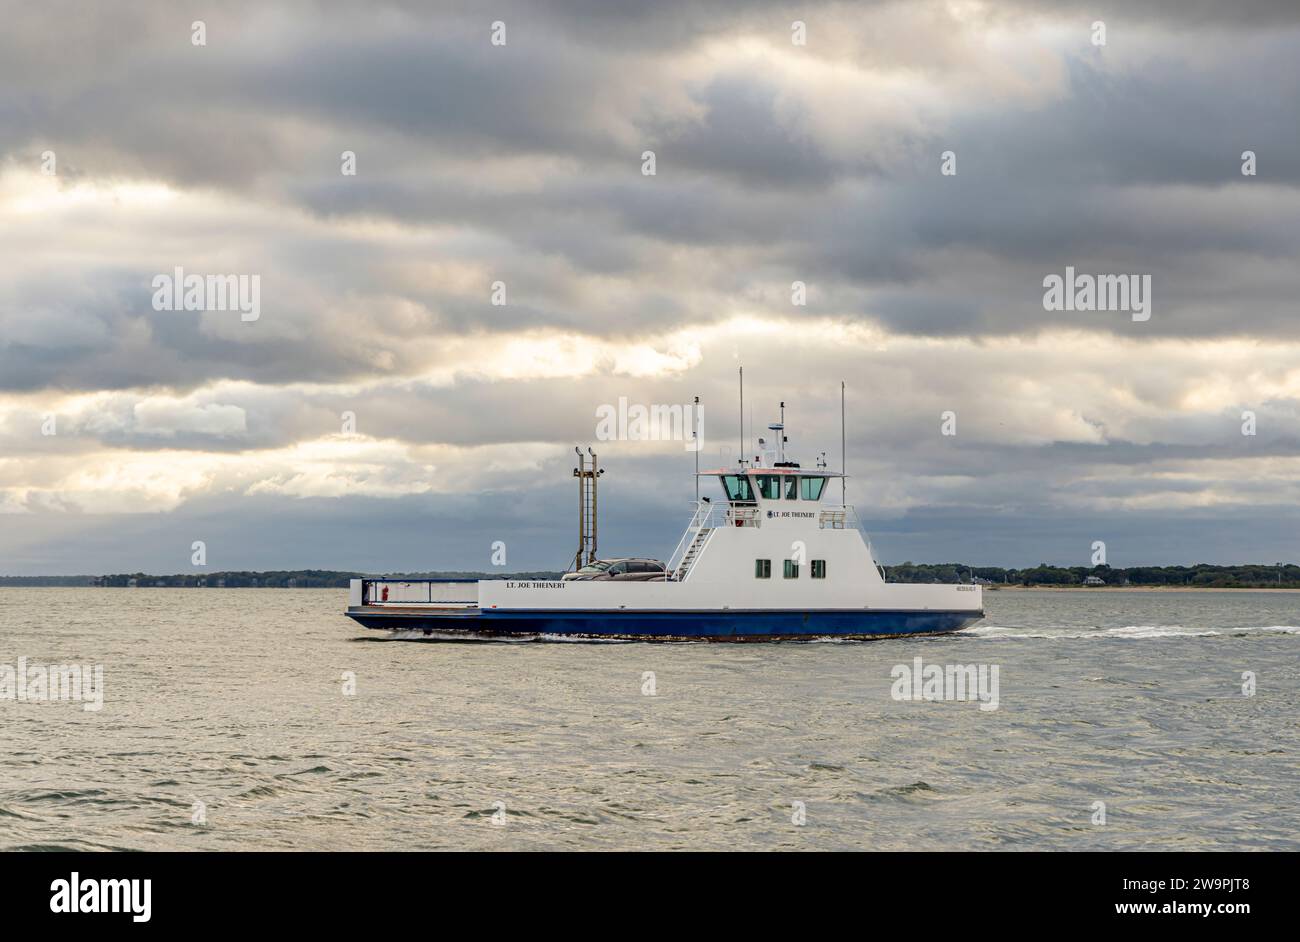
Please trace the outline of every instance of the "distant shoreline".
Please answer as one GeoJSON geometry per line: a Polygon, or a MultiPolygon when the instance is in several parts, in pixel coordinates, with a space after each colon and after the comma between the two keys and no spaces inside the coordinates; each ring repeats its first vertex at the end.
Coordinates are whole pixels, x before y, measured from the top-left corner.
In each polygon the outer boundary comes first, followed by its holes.
{"type": "Polygon", "coordinates": [[[1019,585],[1009,585],[995,584],[982,587],[990,591],[1041,591],[1091,593],[1124,592],[1176,592],[1187,591],[1300,593],[1300,588],[1288,587],[1225,587],[1186,585],[1175,586],[1163,585],[1097,586],[1019,585]]]}
{"type": "MultiPolygon", "coordinates": [[[[886,583],[909,585],[980,585],[992,591],[1186,591],[1190,590],[1300,592],[1300,565],[1293,563],[1272,566],[1264,564],[1110,567],[1060,567],[1043,564],[1025,569],[973,566],[962,563],[931,564],[906,562],[881,567],[886,583]]],[[[40,587],[261,588],[317,588],[346,589],[352,579],[369,578],[470,581],[511,579],[558,580],[562,574],[559,570],[504,571],[430,571],[375,574],[343,570],[298,569],[294,570],[226,570],[163,574],[139,572],[98,575],[22,576],[0,574],[0,587],[40,587]]]]}
{"type": "MultiPolygon", "coordinates": [[[[981,587],[991,592],[1115,593],[1132,592],[1164,593],[1177,592],[1204,592],[1300,594],[1300,588],[1290,587],[1239,586],[1233,587],[1194,585],[1151,585],[1109,586],[994,584],[986,584],[981,587]]],[[[346,591],[347,585],[295,585],[273,584],[249,585],[158,585],[154,584],[136,585],[92,585],[85,583],[45,583],[0,581],[0,589],[59,588],[179,589],[211,590],[278,589],[346,591]]],[[[902,585],[921,584],[897,582],[889,584],[902,585]]]]}

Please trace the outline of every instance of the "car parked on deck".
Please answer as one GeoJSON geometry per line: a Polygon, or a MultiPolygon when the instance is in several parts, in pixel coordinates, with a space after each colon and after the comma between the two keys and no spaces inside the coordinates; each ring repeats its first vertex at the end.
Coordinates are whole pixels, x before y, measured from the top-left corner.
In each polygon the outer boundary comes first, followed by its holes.
{"type": "Polygon", "coordinates": [[[607,560],[599,560],[581,568],[575,572],[567,573],[562,576],[563,581],[666,581],[668,577],[665,564],[661,561],[649,558],[618,558],[607,560]]]}

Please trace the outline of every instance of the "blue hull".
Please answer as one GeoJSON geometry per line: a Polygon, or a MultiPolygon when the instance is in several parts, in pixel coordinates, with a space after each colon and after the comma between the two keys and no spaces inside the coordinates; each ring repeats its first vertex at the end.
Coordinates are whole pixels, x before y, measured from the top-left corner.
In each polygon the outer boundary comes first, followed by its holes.
{"type": "Polygon", "coordinates": [[[773,640],[830,637],[860,638],[945,633],[963,629],[983,617],[983,612],[959,611],[871,611],[855,610],[789,611],[680,611],[474,610],[452,614],[370,609],[351,609],[347,614],[365,627],[471,638],[553,636],[601,639],[640,640],[773,640]]]}

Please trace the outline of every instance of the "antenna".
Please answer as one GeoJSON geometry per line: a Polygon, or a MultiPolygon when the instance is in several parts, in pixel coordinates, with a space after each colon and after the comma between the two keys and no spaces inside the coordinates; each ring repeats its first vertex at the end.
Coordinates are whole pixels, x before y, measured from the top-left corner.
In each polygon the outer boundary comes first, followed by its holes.
{"type": "Polygon", "coordinates": [[[591,507],[589,564],[595,562],[598,557],[597,548],[597,524],[598,520],[597,507],[597,490],[598,478],[603,473],[603,469],[598,469],[597,457],[592,448],[588,446],[587,451],[591,459],[591,507]]]}
{"type": "Polygon", "coordinates": [[[575,446],[575,451],[579,464],[573,471],[573,476],[578,479],[579,489],[578,519],[579,525],[579,543],[572,566],[574,571],[582,567],[587,543],[586,504],[586,473],[585,460],[580,447],[575,446]]]}
{"type": "Polygon", "coordinates": [[[847,506],[846,497],[846,443],[845,400],[845,382],[841,381],[841,422],[842,444],[841,479],[842,493],[842,505],[847,506]]]}
{"type": "Polygon", "coordinates": [[[743,372],[743,365],[739,370],[740,396],[740,425],[739,446],[740,466],[743,467],[744,463],[743,457],[747,450],[745,447],[744,422],[743,372]]]}
{"type": "Polygon", "coordinates": [[[700,396],[694,396],[694,403],[695,405],[693,442],[695,457],[695,499],[698,505],[699,499],[699,457],[701,448],[701,444],[699,435],[700,429],[700,411],[699,406],[700,400],[700,396]]]}

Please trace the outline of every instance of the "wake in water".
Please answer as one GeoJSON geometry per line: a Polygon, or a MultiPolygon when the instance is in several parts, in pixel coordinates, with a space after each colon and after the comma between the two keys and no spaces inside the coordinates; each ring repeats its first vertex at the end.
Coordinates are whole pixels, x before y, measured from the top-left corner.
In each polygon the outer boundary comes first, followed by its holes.
{"type": "Polygon", "coordinates": [[[1177,625],[1144,625],[1104,628],[1096,626],[1078,627],[1044,627],[981,625],[958,632],[956,637],[967,636],[996,639],[1132,639],[1191,638],[1259,632],[1279,634],[1300,634],[1300,627],[1285,625],[1208,628],[1188,628],[1177,625]]]}

